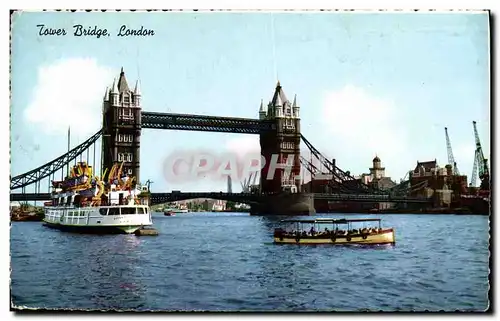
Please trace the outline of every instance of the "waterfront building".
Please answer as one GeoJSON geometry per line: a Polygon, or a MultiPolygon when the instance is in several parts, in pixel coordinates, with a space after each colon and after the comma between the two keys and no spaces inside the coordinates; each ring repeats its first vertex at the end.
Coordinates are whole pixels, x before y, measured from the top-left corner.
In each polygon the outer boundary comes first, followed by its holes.
{"type": "Polygon", "coordinates": [[[453,175],[453,166],[449,164],[444,167],[439,166],[436,159],[432,161],[425,161],[423,162],[417,161],[416,167],[410,172],[410,186],[420,186],[425,185],[425,187],[413,190],[410,194],[410,196],[418,196],[430,198],[435,197],[435,206],[451,206],[454,198],[457,199],[463,194],[467,193],[467,175],[453,175]]]}

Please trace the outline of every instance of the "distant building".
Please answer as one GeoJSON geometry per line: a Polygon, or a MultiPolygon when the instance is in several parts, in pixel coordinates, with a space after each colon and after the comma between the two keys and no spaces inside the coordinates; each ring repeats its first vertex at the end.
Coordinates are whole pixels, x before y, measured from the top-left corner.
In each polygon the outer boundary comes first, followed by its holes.
{"type": "Polygon", "coordinates": [[[20,202],[16,201],[12,201],[14,202],[10,202],[10,210],[17,208],[20,208],[21,206],[20,202]]]}
{"type": "Polygon", "coordinates": [[[432,161],[417,162],[417,164],[413,171],[410,172],[410,182],[412,189],[411,196],[431,197],[435,196],[436,201],[435,206],[449,206],[452,201],[452,194],[456,197],[467,192],[467,176],[463,175],[453,175],[452,165],[447,165],[444,167],[439,167],[436,159],[432,161]]]}
{"type": "Polygon", "coordinates": [[[203,209],[207,211],[215,211],[213,212],[225,211],[226,209],[226,207],[227,201],[223,200],[219,200],[207,199],[203,202],[203,209]]]}
{"type": "Polygon", "coordinates": [[[382,167],[380,157],[376,156],[372,161],[373,165],[369,170],[371,172],[361,174],[359,177],[364,184],[373,186],[377,188],[382,190],[386,190],[392,188],[398,184],[390,179],[392,178],[385,176],[385,167],[382,167]]]}

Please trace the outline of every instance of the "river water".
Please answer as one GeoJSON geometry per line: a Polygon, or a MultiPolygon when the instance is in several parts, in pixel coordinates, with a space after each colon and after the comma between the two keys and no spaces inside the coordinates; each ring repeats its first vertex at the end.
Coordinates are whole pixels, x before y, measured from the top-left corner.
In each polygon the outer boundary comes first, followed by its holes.
{"type": "MultiPolygon", "coordinates": [[[[212,311],[433,311],[482,311],[488,308],[489,240],[489,218],[484,216],[444,215],[380,215],[383,227],[396,227],[396,245],[372,247],[319,245],[315,246],[272,245],[272,233],[281,217],[260,217],[239,213],[191,213],[168,217],[156,212],[153,217],[154,225],[160,232],[160,236],[108,235],[101,236],[74,234],[46,228],[39,222],[13,222],[11,228],[11,296],[14,305],[41,308],[212,311]]],[[[366,217],[366,215],[349,215],[349,217],[366,217]]],[[[341,218],[346,215],[326,215],[341,218]]]]}

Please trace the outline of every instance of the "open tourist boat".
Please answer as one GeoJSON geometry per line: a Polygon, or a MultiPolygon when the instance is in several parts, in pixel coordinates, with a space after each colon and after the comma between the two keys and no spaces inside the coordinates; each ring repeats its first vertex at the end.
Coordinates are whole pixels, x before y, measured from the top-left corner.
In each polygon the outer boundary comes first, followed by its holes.
{"type": "Polygon", "coordinates": [[[304,219],[284,220],[280,222],[285,226],[274,230],[274,243],[281,244],[333,244],[337,245],[356,244],[368,244],[372,245],[385,244],[395,244],[395,232],[394,228],[381,228],[381,219],[370,218],[366,219],[344,219],[322,218],[304,219]]]}
{"type": "MultiPolygon", "coordinates": [[[[122,176],[122,165],[115,164],[109,173],[107,181],[92,176],[92,167],[81,161],[71,169],[70,175],[63,181],[53,181],[52,188],[51,201],[44,204],[45,216],[44,221],[46,226],[66,230],[89,233],[133,233],[142,227],[152,225],[151,214],[149,208],[149,190],[147,186],[133,185],[134,177],[122,176]]],[[[102,177],[105,177],[107,170],[102,177]]]]}
{"type": "Polygon", "coordinates": [[[168,208],[164,210],[164,215],[167,216],[175,216],[176,213],[188,213],[189,211],[187,208],[183,207],[175,207],[173,208],[168,208]]]}

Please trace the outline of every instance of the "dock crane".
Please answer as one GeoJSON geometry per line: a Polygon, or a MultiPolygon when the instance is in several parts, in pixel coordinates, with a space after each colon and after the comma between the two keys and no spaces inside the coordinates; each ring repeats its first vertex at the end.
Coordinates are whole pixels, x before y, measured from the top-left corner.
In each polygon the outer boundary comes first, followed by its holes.
{"type": "MultiPolygon", "coordinates": [[[[476,121],[473,121],[473,125],[476,145],[474,166],[478,166],[479,176],[481,180],[480,190],[484,190],[489,191],[490,189],[490,180],[488,163],[484,156],[476,126],[476,121]]],[[[475,178],[475,171],[473,174],[475,178]]]]}
{"type": "Polygon", "coordinates": [[[447,148],[448,158],[448,163],[453,166],[453,175],[459,175],[459,172],[453,154],[451,144],[448,133],[447,128],[446,126],[445,128],[445,132],[447,148]]]}
{"type": "Polygon", "coordinates": [[[254,171],[256,172],[251,172],[249,177],[244,179],[244,181],[242,182],[240,182],[242,188],[242,192],[251,192],[251,187],[254,186],[255,186],[257,179],[258,175],[258,171],[254,171]],[[252,182],[252,178],[253,176],[253,180],[252,182]]]}
{"type": "Polygon", "coordinates": [[[470,187],[476,187],[476,179],[478,174],[477,171],[477,165],[478,153],[476,148],[474,155],[474,157],[473,168],[471,178],[470,187]]]}

